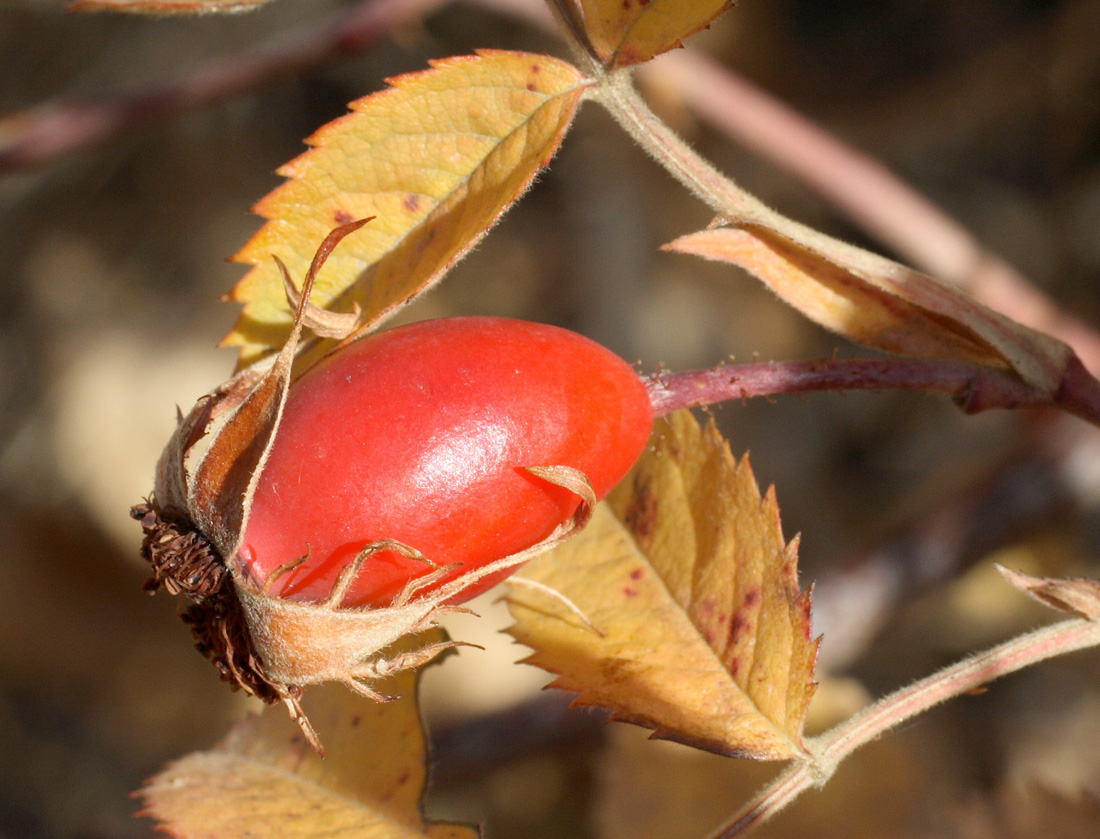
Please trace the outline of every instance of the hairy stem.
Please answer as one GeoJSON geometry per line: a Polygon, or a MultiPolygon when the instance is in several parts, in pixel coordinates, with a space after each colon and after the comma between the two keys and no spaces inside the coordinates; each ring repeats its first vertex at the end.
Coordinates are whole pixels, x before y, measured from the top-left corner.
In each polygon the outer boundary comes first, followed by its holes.
{"type": "Polygon", "coordinates": [[[672,175],[718,213],[737,216],[742,221],[765,224],[774,217],[775,213],[750,194],[743,190],[693,150],[649,109],[633,85],[629,70],[619,70],[609,75],[596,95],[612,116],[636,142],[672,175]]]}
{"type": "Polygon", "coordinates": [[[889,730],[947,700],[971,691],[1000,677],[1055,656],[1100,645],[1100,622],[1075,618],[1028,633],[964,660],[883,698],[834,728],[806,742],[808,751],[816,757],[812,762],[792,765],[733,816],[726,825],[712,835],[709,839],[728,839],[744,835],[768,819],[808,789],[823,785],[844,758],[889,730]]]}

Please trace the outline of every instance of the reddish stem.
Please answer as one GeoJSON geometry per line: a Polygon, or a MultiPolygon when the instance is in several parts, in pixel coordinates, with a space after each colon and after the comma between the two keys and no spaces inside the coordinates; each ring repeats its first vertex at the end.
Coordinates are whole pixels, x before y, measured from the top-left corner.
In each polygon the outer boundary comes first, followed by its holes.
{"type": "MultiPolygon", "coordinates": [[[[973,413],[994,407],[1011,408],[1051,405],[1053,401],[1008,372],[965,362],[921,359],[820,359],[815,360],[726,365],[708,369],[655,375],[648,380],[651,401],[657,414],[664,415],[678,409],[702,406],[733,399],[745,399],[824,390],[882,390],[895,389],[945,392],[964,412],[973,413]]],[[[1100,410],[1093,413],[1093,422],[1100,418],[1100,410]]]]}

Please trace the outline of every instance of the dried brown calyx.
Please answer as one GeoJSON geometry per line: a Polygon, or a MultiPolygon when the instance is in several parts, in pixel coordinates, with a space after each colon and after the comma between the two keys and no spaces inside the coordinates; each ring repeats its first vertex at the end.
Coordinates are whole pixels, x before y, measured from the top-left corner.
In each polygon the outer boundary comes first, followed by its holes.
{"type": "Polygon", "coordinates": [[[139,521],[145,534],[139,554],[151,564],[152,575],[142,587],[152,595],[162,586],[172,595],[184,594],[199,603],[210,597],[217,597],[229,584],[229,574],[224,562],[207,539],[193,527],[163,518],[151,501],[147,499],[131,509],[131,517],[139,521]]]}
{"type": "Polygon", "coordinates": [[[154,501],[147,500],[131,509],[131,516],[140,521],[145,534],[140,553],[151,565],[152,575],[142,587],[152,595],[162,586],[172,595],[184,595],[193,602],[181,612],[181,619],[190,627],[196,648],[215,665],[224,680],[235,690],[241,689],[269,703],[280,701],[285,695],[265,675],[252,643],[244,613],[234,587],[230,572],[216,549],[204,535],[192,526],[163,517],[154,501]]]}

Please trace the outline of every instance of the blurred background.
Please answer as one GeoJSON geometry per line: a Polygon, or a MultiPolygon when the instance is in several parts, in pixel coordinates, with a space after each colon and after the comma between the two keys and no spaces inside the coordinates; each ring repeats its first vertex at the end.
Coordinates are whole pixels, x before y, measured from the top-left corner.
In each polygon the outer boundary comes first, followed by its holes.
{"type": "MultiPolygon", "coordinates": [[[[260,225],[248,208],[281,181],[273,170],[302,151],[302,139],[391,76],[484,46],[567,54],[562,43],[501,3],[452,3],[393,30],[375,46],[255,84],[247,92],[130,127],[117,136],[38,166],[13,161],[0,176],[0,820],[0,837],[118,839],[153,835],[129,794],[166,761],[212,744],[254,703],[229,693],[191,645],[171,598],[141,593],[140,529],[126,514],[150,489],[153,465],[181,408],[228,376],[234,354],[214,347],[235,321],[235,306],[219,301],[244,271],[227,261],[260,225]]],[[[731,404],[713,411],[737,455],[749,450],[760,483],[776,485],[787,536],[801,532],[802,581],[817,581],[823,682],[811,725],[828,725],[886,691],[1051,617],[999,580],[991,562],[1049,575],[1095,575],[1100,545],[1100,435],[1080,423],[1038,414],[962,416],[945,398],[860,392],[731,404]]],[[[690,46],[752,81],[899,174],[1083,322],[1100,327],[1100,8],[1090,0],[894,0],[878,3],[743,0],[690,46]]],[[[582,111],[548,173],[438,289],[400,315],[403,321],[454,314],[497,314],[558,323],[601,341],[646,371],[709,366],[724,359],[793,359],[864,353],[810,325],[736,270],[657,251],[662,243],[707,225],[712,215],[640,152],[595,105],[582,111]]],[[[714,827],[775,770],[650,741],[642,731],[566,708],[568,697],[538,693],[546,674],[513,663],[524,653],[496,632],[508,621],[489,599],[484,620],[468,619],[453,631],[488,648],[463,651],[426,676],[426,708],[436,745],[431,814],[484,823],[487,837],[699,837],[714,827]]],[[[1098,835],[1100,689],[1095,652],[1046,663],[935,711],[861,752],[830,783],[762,830],[760,836],[1029,836],[1098,835]]],[[[250,15],[182,19],[68,15],[58,0],[8,0],[0,5],[0,150],[43,103],[92,100],[173,82],[214,62],[297,37],[354,4],[327,0],[279,0],[250,15]]],[[[663,84],[660,58],[643,83],[658,112],[729,175],[787,215],[894,256],[799,181],[700,121],[675,85],[663,84]]]]}

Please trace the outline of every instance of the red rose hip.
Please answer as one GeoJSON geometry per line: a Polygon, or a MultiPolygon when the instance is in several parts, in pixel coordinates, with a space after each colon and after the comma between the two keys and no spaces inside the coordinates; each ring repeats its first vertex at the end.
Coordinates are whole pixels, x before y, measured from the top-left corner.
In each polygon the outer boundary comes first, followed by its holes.
{"type": "MultiPolygon", "coordinates": [[[[525,471],[530,466],[568,466],[583,472],[601,498],[630,470],[650,435],[653,413],[646,387],[634,370],[611,352],[580,335],[556,327],[507,319],[473,317],[424,321],[376,334],[336,351],[292,384],[277,435],[257,485],[239,555],[243,569],[261,585],[274,570],[308,554],[304,563],[276,580],[268,593],[290,600],[324,601],[338,575],[368,543],[389,538],[405,544],[439,565],[460,564],[446,579],[537,544],[573,515],[580,502],[576,494],[525,471]]],[[[369,555],[342,605],[386,607],[411,579],[433,571],[426,563],[389,550],[369,555]]],[[[454,600],[463,601],[490,587],[508,572],[479,581],[454,600]]]]}

